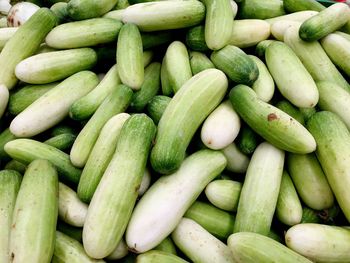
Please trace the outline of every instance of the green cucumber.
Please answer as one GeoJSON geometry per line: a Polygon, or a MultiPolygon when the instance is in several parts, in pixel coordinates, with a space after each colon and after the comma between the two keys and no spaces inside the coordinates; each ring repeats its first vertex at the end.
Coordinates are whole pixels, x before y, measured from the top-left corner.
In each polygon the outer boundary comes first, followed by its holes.
{"type": "Polygon", "coordinates": [[[271,225],[273,216],[275,211],[279,193],[282,176],[285,153],[281,150],[266,142],[262,142],[255,150],[249,165],[243,185],[241,190],[233,232],[252,232],[264,235],[268,235],[271,225]]]}
{"type": "Polygon", "coordinates": [[[10,129],[13,134],[19,137],[30,137],[38,134],[54,126],[64,119],[68,114],[70,106],[77,100],[85,95],[97,85],[98,79],[94,73],[90,71],[82,71],[73,75],[65,80],[38,99],[13,119],[10,125],[10,129]]]}
{"type": "Polygon", "coordinates": [[[303,22],[312,17],[318,14],[320,12],[309,10],[307,11],[301,11],[276,17],[267,19],[265,21],[271,24],[272,24],[278,21],[284,21],[282,20],[292,21],[303,22]]]}
{"type": "Polygon", "coordinates": [[[350,262],[350,257],[349,253],[350,247],[350,231],[341,227],[310,223],[308,224],[302,224],[294,226],[287,231],[285,238],[287,246],[302,255],[316,262],[325,263],[333,263],[350,262]]]}
{"type": "Polygon", "coordinates": [[[183,28],[193,26],[198,24],[205,18],[205,6],[200,2],[196,0],[181,0],[177,1],[161,1],[155,2],[134,4],[126,8],[123,14],[123,23],[132,23],[138,26],[140,30],[145,32],[154,31],[183,28]]]}
{"type": "Polygon", "coordinates": [[[341,36],[349,41],[350,41],[350,34],[349,33],[345,33],[340,31],[336,31],[333,33],[338,35],[341,36]]]}
{"type": "Polygon", "coordinates": [[[7,22],[7,17],[1,17],[0,20],[0,28],[4,28],[8,27],[7,22]]]}
{"type": "Polygon", "coordinates": [[[245,125],[241,127],[240,132],[237,138],[236,142],[239,149],[243,154],[251,155],[259,144],[259,137],[249,126],[245,125]]]}
{"type": "Polygon", "coordinates": [[[20,174],[24,174],[27,168],[28,167],[24,164],[20,162],[15,160],[13,160],[9,161],[5,166],[4,169],[13,170],[19,172],[20,174]]]}
{"type": "Polygon", "coordinates": [[[56,15],[57,19],[57,25],[62,24],[71,20],[68,14],[67,9],[67,3],[65,2],[58,2],[54,4],[50,7],[50,10],[56,15]]]}
{"type": "Polygon", "coordinates": [[[70,158],[73,164],[78,167],[83,167],[86,163],[90,154],[103,127],[112,116],[119,113],[124,112],[129,105],[131,101],[133,93],[131,89],[124,85],[118,85],[116,89],[108,96],[105,99],[78,135],[71,149],[70,154],[70,158]]]}
{"type": "Polygon", "coordinates": [[[16,27],[6,27],[4,28],[0,28],[0,52],[4,47],[5,45],[12,36],[14,35],[18,28],[16,27]]]}
{"type": "Polygon", "coordinates": [[[275,41],[276,40],[271,40],[267,39],[269,40],[264,40],[257,44],[255,52],[256,52],[257,56],[261,58],[265,58],[265,55],[266,49],[269,45],[275,41]]]}
{"type": "Polygon", "coordinates": [[[312,77],[306,69],[298,57],[289,46],[281,42],[275,42],[270,44],[266,50],[265,57],[268,68],[276,83],[279,90],[283,96],[296,106],[301,107],[313,107],[317,104],[319,97],[317,87],[312,77]],[[293,70],[293,74],[289,73],[293,70]]]}
{"type": "Polygon", "coordinates": [[[283,6],[283,2],[279,0],[266,0],[262,2],[263,1],[257,0],[243,0],[241,4],[240,3],[239,13],[239,17],[247,19],[247,18],[258,19],[264,19],[271,18],[279,16],[286,14],[285,13],[283,6]]]}
{"type": "Polygon", "coordinates": [[[214,64],[211,61],[204,53],[199,52],[195,51],[191,51],[189,54],[191,70],[192,70],[192,74],[194,75],[206,69],[213,68],[215,68],[214,64]]]}
{"type": "Polygon", "coordinates": [[[6,44],[0,54],[0,83],[5,85],[8,89],[12,89],[16,85],[17,81],[15,74],[15,68],[20,61],[34,54],[49,32],[56,24],[56,17],[48,8],[41,8],[33,15],[30,18],[26,23],[21,26],[6,44]]]}
{"type": "Polygon", "coordinates": [[[159,245],[154,248],[154,250],[157,250],[166,252],[172,254],[177,255],[176,248],[173,242],[170,237],[166,237],[159,245]]]}
{"type": "Polygon", "coordinates": [[[122,83],[130,87],[135,90],[139,90],[144,80],[144,75],[142,39],[138,28],[135,24],[128,23],[123,25],[118,36],[117,48],[116,57],[118,65],[118,73],[122,83]]]}
{"type": "Polygon", "coordinates": [[[9,251],[12,262],[32,262],[43,263],[50,262],[54,250],[55,240],[55,232],[57,220],[58,208],[58,178],[56,170],[52,164],[48,161],[39,159],[32,162],[28,167],[22,181],[17,197],[13,215],[10,237],[10,242],[9,251]]]}
{"type": "Polygon", "coordinates": [[[303,209],[302,219],[300,223],[302,224],[305,223],[321,223],[321,220],[319,216],[319,212],[305,206],[303,209]]]}
{"type": "Polygon", "coordinates": [[[9,242],[13,213],[14,208],[18,191],[21,183],[22,177],[18,172],[11,170],[2,170],[0,173],[0,224],[2,231],[0,238],[0,261],[4,263],[10,263],[9,246],[9,242]]]}
{"type": "Polygon", "coordinates": [[[266,140],[273,144],[277,147],[284,150],[296,153],[308,153],[313,152],[316,148],[316,143],[313,137],[304,126],[287,114],[275,107],[260,100],[252,89],[247,86],[242,85],[238,85],[231,90],[229,96],[234,108],[243,120],[256,132],[266,140]]]}
{"type": "Polygon", "coordinates": [[[273,37],[277,40],[282,41],[284,41],[284,37],[285,33],[289,27],[295,26],[299,26],[300,28],[301,22],[297,21],[287,20],[280,20],[282,21],[277,21],[271,24],[271,33],[273,37]]]}
{"type": "Polygon", "coordinates": [[[3,115],[4,114],[8,104],[10,93],[9,95],[9,91],[5,85],[0,84],[0,120],[3,115]]]}
{"type": "Polygon", "coordinates": [[[165,44],[169,42],[173,39],[173,35],[171,31],[158,31],[160,32],[155,32],[147,33],[145,32],[141,33],[141,35],[143,47],[144,50],[150,49],[161,45],[165,44]]]}
{"type": "Polygon", "coordinates": [[[77,184],[80,177],[81,171],[72,165],[69,158],[69,155],[59,150],[54,147],[48,145],[34,140],[28,139],[16,139],[7,143],[4,148],[7,154],[11,156],[14,159],[27,164],[37,159],[45,159],[49,161],[56,166],[59,173],[60,179],[62,181],[68,181],[77,184]]]}
{"type": "Polygon", "coordinates": [[[6,144],[11,141],[16,139],[17,137],[11,133],[10,129],[8,128],[6,129],[0,133],[0,162],[6,161],[10,158],[4,149],[5,144],[6,144]]]}
{"type": "Polygon", "coordinates": [[[58,220],[57,225],[57,231],[59,231],[66,235],[67,235],[72,238],[80,242],[82,242],[82,228],[74,227],[62,221],[58,220]]]}
{"type": "Polygon", "coordinates": [[[138,191],[138,196],[140,197],[147,191],[150,186],[151,182],[151,175],[149,169],[146,168],[143,176],[142,179],[139,190],[138,191]]]}
{"type": "Polygon", "coordinates": [[[323,10],[318,14],[314,16],[303,22],[304,23],[300,26],[299,33],[300,38],[306,41],[313,41],[318,40],[324,37],[340,28],[347,23],[350,18],[350,10],[348,5],[344,3],[336,3],[327,8],[323,10]]]}
{"type": "Polygon", "coordinates": [[[203,52],[208,51],[210,50],[205,41],[205,29],[203,25],[199,25],[189,29],[186,34],[186,43],[187,45],[191,50],[203,52]]]}
{"type": "Polygon", "coordinates": [[[282,100],[277,103],[276,104],[275,106],[279,109],[283,111],[294,118],[296,120],[303,125],[304,125],[304,118],[302,114],[299,110],[299,109],[293,106],[289,101],[285,100],[282,100]]]}
{"type": "Polygon", "coordinates": [[[232,235],[232,231],[234,224],[234,216],[211,205],[200,201],[196,201],[185,213],[184,217],[189,218],[195,221],[199,224],[210,233],[220,239],[226,240],[231,233],[232,235]]]}
{"type": "Polygon", "coordinates": [[[113,10],[118,10],[128,8],[126,7],[130,6],[130,4],[128,0],[119,0],[118,2],[117,0],[117,4],[113,7],[113,10]]]}
{"type": "Polygon", "coordinates": [[[71,0],[70,2],[69,0],[67,7],[67,11],[70,17],[75,20],[83,20],[91,18],[99,17],[104,14],[111,10],[115,5],[117,2],[117,0],[71,0]]]}
{"type": "Polygon", "coordinates": [[[135,114],[126,121],[120,133],[115,153],[104,174],[94,194],[89,206],[88,211],[83,230],[83,240],[84,248],[88,255],[94,258],[102,258],[107,256],[112,253],[120,241],[129,222],[138,194],[138,189],[141,183],[149,153],[151,144],[155,134],[156,128],[152,120],[144,114],[135,114]]]}
{"type": "Polygon", "coordinates": [[[79,198],[84,202],[88,203],[90,202],[97,187],[101,179],[103,174],[114,154],[116,147],[120,131],[122,127],[125,122],[130,116],[125,113],[121,113],[109,119],[102,129],[91,152],[84,168],[82,172],[77,191],[79,198]]]}
{"type": "Polygon", "coordinates": [[[259,75],[259,71],[257,65],[244,51],[237,47],[230,45],[228,45],[218,51],[215,51],[212,53],[210,58],[216,67],[226,73],[229,78],[236,83],[240,83],[250,85],[254,83],[257,79],[259,75]]]}
{"type": "Polygon", "coordinates": [[[166,108],[158,125],[156,143],[151,152],[151,163],[154,170],[161,173],[169,173],[177,169],[180,165],[184,158],[186,149],[195,132],[203,121],[209,114],[221,101],[226,93],[228,82],[224,73],[216,69],[209,69],[201,72],[194,76],[183,85],[181,89],[177,92],[166,108]]]}
{"type": "Polygon", "coordinates": [[[115,249],[110,255],[105,258],[108,260],[115,260],[123,258],[129,253],[128,248],[124,240],[122,238],[121,240],[115,249]]]}
{"type": "Polygon", "coordinates": [[[64,151],[70,148],[73,144],[77,136],[71,133],[65,133],[53,137],[45,141],[44,142],[44,143],[54,147],[62,151],[64,151]]]}
{"type": "Polygon", "coordinates": [[[315,0],[283,0],[283,4],[286,11],[290,13],[307,10],[321,11],[325,9],[325,6],[315,0]]]}
{"type": "Polygon", "coordinates": [[[109,18],[114,20],[121,21],[123,17],[123,13],[124,13],[126,7],[122,9],[114,10],[110,11],[104,15],[103,14],[103,18],[109,18]]]}
{"type": "Polygon", "coordinates": [[[204,189],[206,185],[222,172],[226,165],[226,160],[222,153],[210,150],[201,150],[189,156],[182,162],[181,166],[176,172],[171,175],[163,176],[154,183],[148,191],[144,194],[134,210],[126,232],[126,241],[130,249],[141,253],[146,251],[155,247],[172,232],[180,221],[182,217],[204,189]],[[181,191],[181,199],[179,199],[178,191],[181,191]],[[157,228],[152,227],[157,224],[157,228]]]}
{"type": "Polygon", "coordinates": [[[185,263],[189,261],[184,260],[181,258],[173,254],[162,251],[154,250],[152,250],[145,253],[141,254],[137,256],[136,261],[139,263],[185,263]]]}
{"type": "Polygon", "coordinates": [[[316,154],[318,159],[325,174],[338,203],[346,218],[350,221],[350,194],[348,190],[350,186],[350,174],[348,169],[350,158],[350,133],[345,125],[338,116],[331,112],[323,111],[314,114],[307,123],[307,127],[316,140],[317,144],[316,154]]]}
{"type": "Polygon", "coordinates": [[[45,41],[48,46],[59,49],[65,49],[95,46],[99,44],[103,44],[116,41],[119,32],[122,26],[121,22],[113,19],[103,18],[95,18],[86,20],[67,23],[62,24],[54,28],[46,37],[45,41]]]}
{"type": "Polygon", "coordinates": [[[65,123],[63,122],[53,127],[50,132],[50,135],[54,137],[63,134],[71,134],[75,135],[77,134],[77,130],[76,132],[75,127],[69,126],[69,123],[65,123]]]}
{"type": "Polygon", "coordinates": [[[235,263],[230,250],[227,245],[212,235],[207,231],[200,225],[194,221],[190,219],[183,217],[172,234],[172,238],[179,249],[188,257],[194,262],[209,263],[215,262],[230,263],[235,263]]]}
{"type": "Polygon", "coordinates": [[[170,102],[171,100],[171,98],[166,96],[160,95],[153,97],[149,102],[147,106],[147,111],[149,116],[151,117],[155,124],[158,124],[166,108],[170,102]]]}
{"type": "Polygon", "coordinates": [[[306,122],[307,124],[307,122],[311,117],[313,114],[317,112],[318,111],[314,108],[299,108],[299,110],[303,116],[305,124],[306,122]]]}
{"type": "Polygon", "coordinates": [[[242,153],[235,143],[233,143],[228,146],[225,149],[221,150],[222,152],[225,156],[227,160],[227,165],[226,169],[229,171],[236,173],[245,173],[247,169],[250,160],[249,159],[244,153],[242,153]]]}
{"type": "Polygon", "coordinates": [[[257,258],[261,262],[272,262],[295,263],[311,263],[313,262],[278,242],[268,237],[255,233],[241,232],[243,233],[236,233],[230,236],[228,240],[228,245],[232,252],[234,258],[237,262],[252,263],[256,263],[257,258]]]}
{"type": "Polygon", "coordinates": [[[143,52],[143,65],[145,69],[152,61],[153,63],[154,52],[151,50],[147,50],[143,52]]]}
{"type": "Polygon", "coordinates": [[[166,96],[172,96],[173,94],[173,90],[170,84],[170,81],[168,72],[165,60],[165,55],[162,60],[161,71],[161,84],[162,94],[166,96]]]}

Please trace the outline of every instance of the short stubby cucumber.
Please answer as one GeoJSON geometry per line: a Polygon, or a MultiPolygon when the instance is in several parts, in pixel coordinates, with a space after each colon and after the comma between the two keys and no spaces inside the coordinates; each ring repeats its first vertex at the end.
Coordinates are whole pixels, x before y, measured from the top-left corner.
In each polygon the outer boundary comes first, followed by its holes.
{"type": "Polygon", "coordinates": [[[187,261],[175,255],[165,252],[157,250],[152,250],[145,253],[138,255],[136,259],[138,263],[185,263],[189,261],[187,261]]]}
{"type": "Polygon", "coordinates": [[[0,120],[3,115],[7,107],[9,99],[9,95],[10,96],[8,88],[4,85],[0,84],[0,120]]]}
{"type": "Polygon", "coordinates": [[[214,64],[211,61],[204,53],[199,52],[195,51],[191,51],[190,54],[190,63],[193,76],[194,75],[206,69],[213,68],[215,68],[214,64]]]}
{"type": "Polygon", "coordinates": [[[116,0],[70,0],[66,8],[69,15],[69,16],[75,20],[83,20],[91,18],[99,17],[112,9],[118,1],[116,0]]]}

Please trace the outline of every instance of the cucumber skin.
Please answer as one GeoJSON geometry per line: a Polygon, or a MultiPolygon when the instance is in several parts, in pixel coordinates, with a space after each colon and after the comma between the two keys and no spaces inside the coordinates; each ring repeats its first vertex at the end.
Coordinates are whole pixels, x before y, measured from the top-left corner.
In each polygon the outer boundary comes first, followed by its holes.
{"type": "Polygon", "coordinates": [[[191,51],[190,54],[190,63],[193,76],[194,75],[206,69],[213,68],[215,68],[214,64],[211,61],[204,53],[199,52],[195,51],[191,51]]]}
{"type": "Polygon", "coordinates": [[[238,147],[242,152],[243,153],[248,155],[252,154],[258,145],[259,143],[259,136],[248,126],[242,126],[236,142],[238,147]]]}
{"type": "Polygon", "coordinates": [[[145,253],[141,254],[137,256],[136,261],[139,263],[184,263],[188,262],[177,256],[176,255],[161,251],[156,250],[152,250],[145,253]]]}
{"type": "Polygon", "coordinates": [[[117,0],[71,0],[70,2],[69,0],[67,7],[67,11],[70,17],[75,20],[83,20],[91,18],[98,17],[106,13],[112,9],[115,5],[117,2],[117,0]]]}
{"type": "Polygon", "coordinates": [[[303,125],[305,124],[304,122],[304,118],[301,112],[288,101],[286,100],[281,100],[283,101],[279,101],[275,106],[286,113],[293,117],[296,120],[303,125]]]}
{"type": "Polygon", "coordinates": [[[205,52],[210,50],[205,41],[205,30],[203,25],[198,25],[200,26],[196,26],[189,29],[186,34],[186,45],[190,47],[192,50],[201,52],[205,52]]]}
{"type": "Polygon", "coordinates": [[[172,254],[177,255],[176,247],[175,246],[173,242],[170,237],[166,237],[159,245],[154,248],[154,250],[157,250],[166,252],[172,254]]]}
{"type": "Polygon", "coordinates": [[[64,151],[70,148],[73,144],[76,138],[76,135],[69,133],[65,133],[53,137],[45,141],[44,143],[54,147],[62,151],[64,151]]]}
{"type": "Polygon", "coordinates": [[[327,7],[324,6],[320,3],[315,0],[283,0],[283,4],[286,11],[290,13],[292,13],[300,11],[304,11],[309,10],[318,11],[318,12],[323,10],[327,7]]]}
{"type": "Polygon", "coordinates": [[[9,158],[9,156],[4,149],[4,146],[9,142],[16,139],[17,137],[11,133],[10,129],[8,128],[7,127],[0,135],[0,163],[2,163],[8,160],[9,158]]]}
{"type": "Polygon", "coordinates": [[[151,117],[155,124],[158,124],[166,108],[169,104],[171,100],[171,98],[167,96],[162,95],[158,95],[158,96],[153,97],[149,102],[147,106],[147,111],[150,117],[151,117]]]}
{"type": "Polygon", "coordinates": [[[283,6],[283,2],[278,0],[272,0],[261,2],[263,1],[257,0],[244,0],[241,4],[239,10],[239,14],[238,12],[239,17],[243,18],[264,19],[271,18],[279,16],[286,14],[285,13],[283,6]]]}

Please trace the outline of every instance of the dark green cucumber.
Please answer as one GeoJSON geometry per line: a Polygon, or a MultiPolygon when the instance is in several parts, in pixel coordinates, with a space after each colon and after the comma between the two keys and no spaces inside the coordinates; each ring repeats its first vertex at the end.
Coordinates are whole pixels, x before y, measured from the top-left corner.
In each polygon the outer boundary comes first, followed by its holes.
{"type": "Polygon", "coordinates": [[[70,21],[71,19],[68,14],[67,9],[67,3],[65,2],[58,2],[54,4],[50,7],[50,10],[56,15],[57,19],[57,24],[62,24],[70,21]]]}
{"type": "Polygon", "coordinates": [[[210,50],[205,41],[205,30],[203,25],[199,25],[189,29],[186,34],[186,43],[192,50],[197,51],[203,52],[208,51],[210,50]]]}
{"type": "Polygon", "coordinates": [[[275,106],[286,113],[293,117],[293,118],[299,122],[303,125],[304,125],[304,118],[302,114],[299,110],[299,109],[292,105],[289,101],[285,100],[281,100],[283,101],[279,101],[275,106]]]}
{"type": "Polygon", "coordinates": [[[259,136],[248,126],[245,125],[241,127],[240,132],[237,138],[236,142],[238,147],[243,153],[248,155],[252,154],[258,145],[259,143],[259,136]]]}
{"type": "Polygon", "coordinates": [[[76,240],[80,242],[82,242],[82,228],[75,227],[68,224],[62,221],[58,220],[57,225],[57,230],[76,240]]]}
{"type": "Polygon", "coordinates": [[[143,49],[145,50],[149,49],[168,43],[173,39],[173,35],[171,31],[160,31],[158,32],[152,32],[148,33],[146,32],[142,32],[141,34],[143,49]]]}
{"type": "Polygon", "coordinates": [[[27,165],[23,164],[23,163],[16,160],[12,160],[10,161],[5,165],[4,169],[13,170],[19,172],[20,174],[24,174],[27,168],[27,165]]]}
{"type": "Polygon", "coordinates": [[[283,6],[283,2],[279,0],[267,0],[263,1],[257,0],[243,0],[240,6],[238,15],[242,18],[264,19],[271,18],[279,16],[286,14],[285,13],[283,6]]]}
{"type": "Polygon", "coordinates": [[[325,9],[326,7],[320,3],[315,0],[283,0],[283,4],[285,9],[287,12],[292,13],[300,11],[312,10],[317,11],[321,11],[325,9]]]}
{"type": "Polygon", "coordinates": [[[149,115],[157,125],[162,116],[166,108],[169,104],[171,100],[171,98],[166,96],[160,95],[153,97],[149,102],[147,106],[147,111],[149,115]]]}
{"type": "Polygon", "coordinates": [[[70,148],[73,144],[76,138],[76,135],[69,133],[65,133],[53,137],[49,139],[44,142],[45,143],[58,149],[62,151],[64,151],[70,148]]]}
{"type": "Polygon", "coordinates": [[[319,216],[318,217],[319,212],[308,207],[303,207],[303,209],[302,218],[300,223],[321,223],[322,220],[321,220],[319,216]]]}
{"type": "Polygon", "coordinates": [[[69,0],[67,7],[67,11],[70,17],[75,20],[83,20],[85,19],[98,17],[106,13],[112,9],[115,5],[117,2],[117,0],[71,0],[70,2],[69,0]]]}
{"type": "Polygon", "coordinates": [[[17,137],[11,133],[10,129],[8,128],[7,127],[0,135],[0,162],[2,163],[7,160],[9,159],[9,157],[5,150],[4,151],[4,146],[9,142],[16,139],[17,137]]]}

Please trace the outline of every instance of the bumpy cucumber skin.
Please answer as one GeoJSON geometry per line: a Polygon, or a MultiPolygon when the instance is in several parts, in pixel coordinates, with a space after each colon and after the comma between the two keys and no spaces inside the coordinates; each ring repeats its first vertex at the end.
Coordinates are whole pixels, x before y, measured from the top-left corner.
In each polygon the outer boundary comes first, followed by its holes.
{"type": "Polygon", "coordinates": [[[138,263],[185,263],[189,261],[184,260],[176,255],[161,251],[156,250],[152,250],[145,253],[138,255],[136,259],[138,263]]]}
{"type": "Polygon", "coordinates": [[[82,20],[101,16],[109,11],[114,7],[117,2],[117,0],[73,0],[68,2],[67,9],[69,16],[75,20],[82,20]]]}

